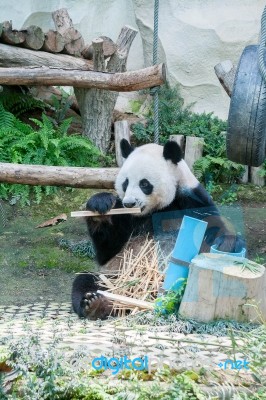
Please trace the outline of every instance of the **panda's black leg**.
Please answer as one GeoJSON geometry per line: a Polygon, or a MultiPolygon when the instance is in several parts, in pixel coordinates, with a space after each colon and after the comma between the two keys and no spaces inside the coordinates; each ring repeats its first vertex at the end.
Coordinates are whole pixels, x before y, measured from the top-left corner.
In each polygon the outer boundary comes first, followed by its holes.
{"type": "Polygon", "coordinates": [[[84,317],[89,319],[92,320],[102,319],[103,320],[107,318],[107,317],[111,315],[113,307],[111,302],[104,296],[95,292],[87,292],[82,299],[80,305],[81,311],[84,317]]]}

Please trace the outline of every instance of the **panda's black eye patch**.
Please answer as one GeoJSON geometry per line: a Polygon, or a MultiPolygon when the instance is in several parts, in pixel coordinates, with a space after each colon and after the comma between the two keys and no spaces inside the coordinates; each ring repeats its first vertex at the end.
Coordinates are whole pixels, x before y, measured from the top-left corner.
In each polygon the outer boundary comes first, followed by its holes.
{"type": "Polygon", "coordinates": [[[153,185],[146,179],[142,179],[141,181],[140,179],[139,185],[144,194],[149,195],[152,193],[153,189],[153,185]]]}
{"type": "Polygon", "coordinates": [[[129,182],[127,177],[126,180],[123,182],[122,187],[122,188],[125,193],[128,186],[128,184],[129,182]]]}

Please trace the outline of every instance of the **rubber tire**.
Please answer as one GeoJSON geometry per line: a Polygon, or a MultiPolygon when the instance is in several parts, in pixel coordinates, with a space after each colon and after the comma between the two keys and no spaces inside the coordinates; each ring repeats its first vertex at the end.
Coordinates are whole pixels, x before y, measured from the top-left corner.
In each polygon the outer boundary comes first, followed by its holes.
{"type": "Polygon", "coordinates": [[[231,160],[244,165],[255,166],[260,166],[263,162],[265,158],[266,142],[266,86],[261,76],[258,65],[258,46],[252,45],[245,48],[241,56],[236,73],[232,94],[228,118],[228,125],[226,145],[227,147],[227,157],[231,160]]]}

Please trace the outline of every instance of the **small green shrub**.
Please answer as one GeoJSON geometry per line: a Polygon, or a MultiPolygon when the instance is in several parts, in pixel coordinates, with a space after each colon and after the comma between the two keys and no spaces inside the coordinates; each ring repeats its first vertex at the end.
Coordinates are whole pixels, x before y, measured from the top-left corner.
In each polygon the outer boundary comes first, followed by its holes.
{"type": "MultiPolygon", "coordinates": [[[[0,162],[10,163],[65,166],[81,166],[94,167],[99,165],[99,161],[104,156],[91,144],[89,140],[79,135],[67,135],[68,129],[71,123],[71,119],[65,119],[57,128],[53,123],[44,113],[42,117],[42,121],[35,119],[31,119],[37,127],[37,130],[27,124],[20,121],[11,113],[5,110],[0,101],[0,162]]],[[[12,204],[19,200],[23,204],[29,204],[32,192],[37,203],[41,201],[43,194],[49,195],[55,192],[57,188],[46,186],[47,187],[35,186],[0,184],[0,198],[7,199],[11,199],[12,204]]]]}
{"type": "MultiPolygon", "coordinates": [[[[213,182],[230,183],[234,182],[243,174],[244,168],[240,165],[228,160],[226,156],[226,146],[225,137],[222,132],[226,130],[227,123],[209,113],[198,114],[191,111],[191,106],[186,107],[177,87],[171,88],[167,85],[160,88],[159,97],[159,120],[160,144],[164,144],[168,140],[170,135],[175,135],[180,134],[186,136],[191,136],[202,137],[204,140],[204,150],[203,157],[194,164],[194,171],[197,177],[206,184],[213,182]]],[[[142,124],[136,124],[133,128],[134,138],[137,144],[143,144],[153,142],[154,138],[154,127],[153,116],[149,117],[146,127],[142,124]]]]}

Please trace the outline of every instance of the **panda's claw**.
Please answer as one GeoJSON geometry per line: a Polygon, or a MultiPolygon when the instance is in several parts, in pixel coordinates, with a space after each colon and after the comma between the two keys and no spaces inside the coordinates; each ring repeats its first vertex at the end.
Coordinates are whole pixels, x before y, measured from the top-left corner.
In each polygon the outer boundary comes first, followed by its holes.
{"type": "Polygon", "coordinates": [[[112,310],[112,304],[107,298],[102,295],[95,292],[87,292],[81,301],[81,306],[82,312],[84,317],[90,319],[90,320],[105,319],[111,314],[112,310]]]}

